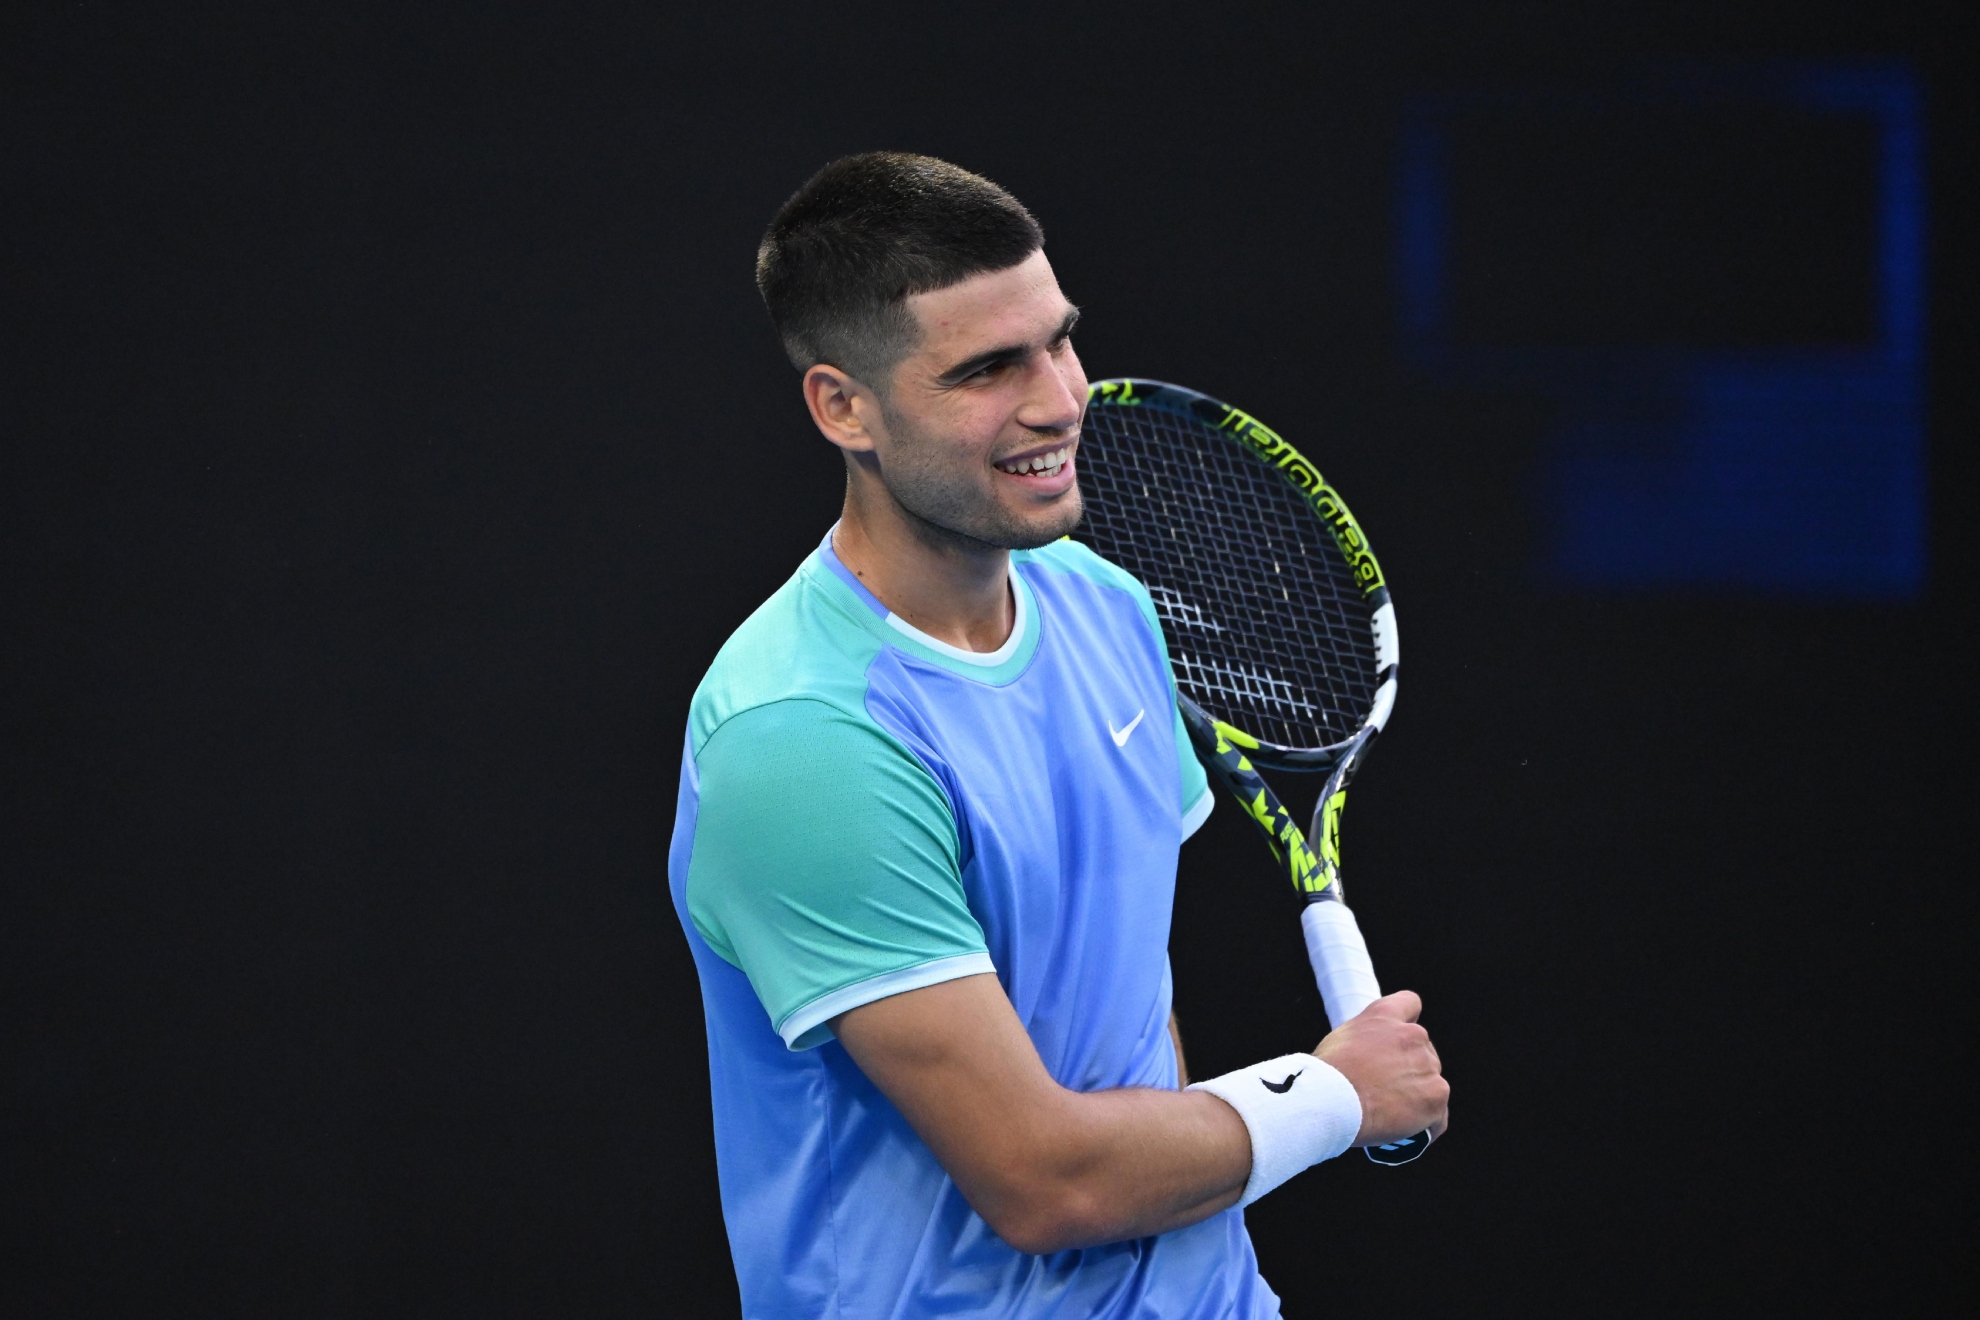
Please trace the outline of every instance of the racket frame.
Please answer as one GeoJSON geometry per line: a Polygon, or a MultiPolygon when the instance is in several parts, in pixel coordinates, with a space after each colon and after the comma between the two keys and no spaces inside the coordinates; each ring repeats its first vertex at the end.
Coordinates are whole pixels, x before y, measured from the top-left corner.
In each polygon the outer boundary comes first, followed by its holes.
{"type": "MultiPolygon", "coordinates": [[[[1089,407],[1150,407],[1186,413],[1233,438],[1301,494],[1330,532],[1369,604],[1377,668],[1375,693],[1361,725],[1349,737],[1322,747],[1294,747],[1271,743],[1214,716],[1178,689],[1178,707],[1193,749],[1212,777],[1242,805],[1305,905],[1338,904],[1323,922],[1303,918],[1309,956],[1334,1027],[1380,994],[1364,942],[1341,893],[1339,829],[1347,788],[1393,711],[1399,672],[1399,637],[1389,589],[1365,535],[1340,495],[1289,442],[1245,412],[1206,395],[1162,382],[1124,378],[1094,382],[1089,389],[1089,407]],[[1310,824],[1302,831],[1260,770],[1326,774],[1310,824]],[[1323,953],[1321,939],[1329,938],[1333,946],[1323,953]]],[[[1411,1162],[1428,1149],[1432,1139],[1425,1133],[1364,1150],[1371,1161],[1388,1166],[1411,1162]]]]}
{"type": "Polygon", "coordinates": [[[1230,437],[1300,494],[1329,532],[1360,588],[1371,615],[1370,626],[1376,657],[1376,688],[1361,727],[1348,737],[1326,746],[1300,747],[1277,744],[1207,716],[1256,767],[1300,773],[1328,771],[1347,761],[1350,773],[1365,756],[1366,746],[1385,724],[1394,706],[1399,669],[1399,640],[1393,603],[1382,570],[1362,529],[1342,497],[1295,447],[1250,414],[1195,390],[1146,379],[1120,378],[1098,381],[1089,386],[1087,407],[1149,408],[1185,414],[1230,437]]]}

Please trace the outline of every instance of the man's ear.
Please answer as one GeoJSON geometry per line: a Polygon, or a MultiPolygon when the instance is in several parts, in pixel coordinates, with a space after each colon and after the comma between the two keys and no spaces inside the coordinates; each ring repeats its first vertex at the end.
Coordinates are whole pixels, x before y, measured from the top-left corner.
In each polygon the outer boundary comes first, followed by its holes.
{"type": "Polygon", "coordinates": [[[872,452],[876,443],[868,425],[877,423],[879,412],[878,400],[868,387],[840,368],[821,363],[808,368],[803,378],[802,387],[807,407],[816,425],[828,441],[849,452],[872,452]]]}

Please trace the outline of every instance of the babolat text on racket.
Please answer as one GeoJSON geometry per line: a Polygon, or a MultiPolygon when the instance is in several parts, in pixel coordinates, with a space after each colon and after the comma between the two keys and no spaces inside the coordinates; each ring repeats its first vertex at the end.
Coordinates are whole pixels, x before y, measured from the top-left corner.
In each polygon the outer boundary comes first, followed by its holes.
{"type": "MultiPolygon", "coordinates": [[[[1341,897],[1339,829],[1346,788],[1394,708],[1399,656],[1395,611],[1385,579],[1358,522],[1313,465],[1279,435],[1242,411],[1189,389],[1147,380],[1113,378],[1091,385],[1078,453],[1086,519],[1076,536],[1148,587],[1168,643],[1184,722],[1197,755],[1258,826],[1305,903],[1301,919],[1310,960],[1331,1024],[1337,1028],[1381,994],[1359,925],[1341,897]],[[1309,831],[1303,833],[1258,771],[1326,773],[1309,831]]],[[[1366,1151],[1378,1163],[1405,1164],[1429,1147],[1428,1132],[1366,1151]]]]}

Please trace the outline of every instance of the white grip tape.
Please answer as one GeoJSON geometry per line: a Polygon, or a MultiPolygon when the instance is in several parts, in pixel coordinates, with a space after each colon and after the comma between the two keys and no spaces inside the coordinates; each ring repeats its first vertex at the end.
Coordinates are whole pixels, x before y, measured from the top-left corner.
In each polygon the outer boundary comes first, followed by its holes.
{"type": "Polygon", "coordinates": [[[1235,1109],[1247,1128],[1251,1146],[1251,1169],[1239,1205],[1248,1205],[1307,1167],[1342,1154],[1358,1134],[1362,1118],[1361,1103],[1353,1086],[1340,1072],[1311,1054],[1296,1053],[1255,1064],[1188,1087],[1214,1094],[1235,1109]]]}
{"type": "Polygon", "coordinates": [[[1321,993],[1330,1025],[1337,1028],[1382,996],[1364,940],[1351,910],[1338,900],[1307,903],[1301,917],[1310,963],[1321,993]]]}

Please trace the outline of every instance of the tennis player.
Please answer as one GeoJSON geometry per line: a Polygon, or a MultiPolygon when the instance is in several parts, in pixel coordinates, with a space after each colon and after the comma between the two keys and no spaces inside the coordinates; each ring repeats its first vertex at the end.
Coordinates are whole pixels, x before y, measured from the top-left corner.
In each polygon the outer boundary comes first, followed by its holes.
{"type": "Polygon", "coordinates": [[[1081,518],[1076,456],[1087,383],[1070,341],[1078,314],[1059,289],[1034,217],[996,184],[932,158],[880,152],[830,163],[781,208],[761,246],[756,278],[819,431],[843,453],[848,484],[841,518],[797,571],[724,645],[693,698],[670,863],[672,894],[697,964],[706,1009],[721,1195],[745,1313],[753,1317],[1271,1317],[1279,1301],[1260,1276],[1240,1208],[1312,1163],[1443,1124],[1448,1090],[1410,992],[1388,995],[1317,1045],[1186,1089],[1166,954],[1179,846],[1211,812],[1211,791],[1182,731],[1164,639],[1144,587],[1066,536],[1081,518]]]}

